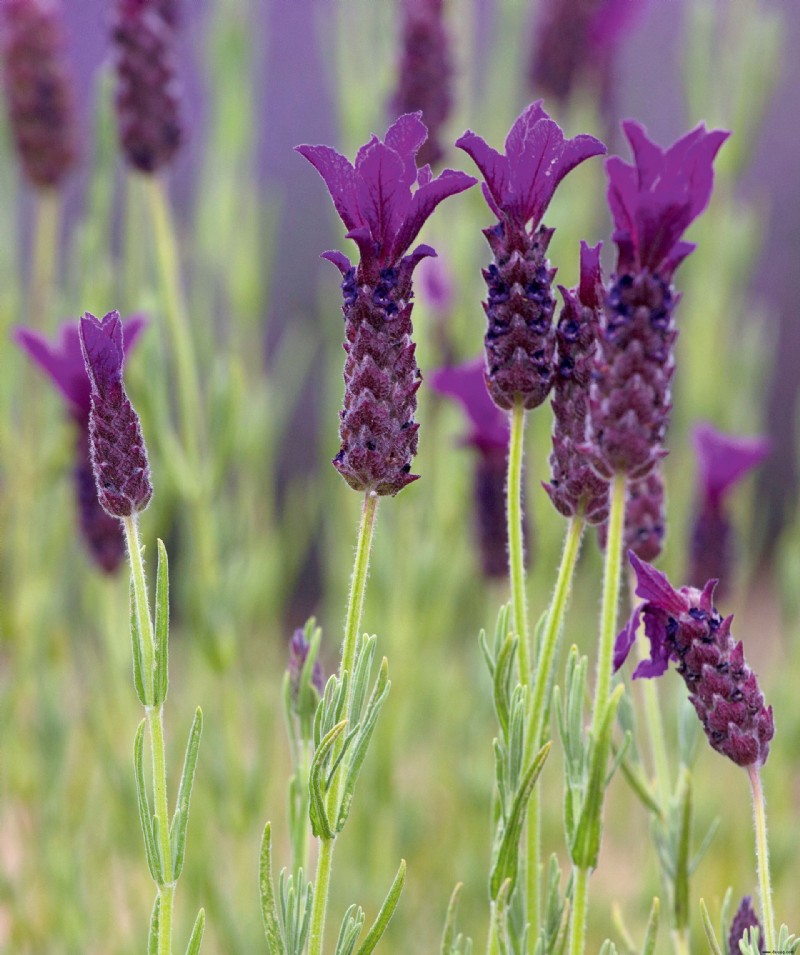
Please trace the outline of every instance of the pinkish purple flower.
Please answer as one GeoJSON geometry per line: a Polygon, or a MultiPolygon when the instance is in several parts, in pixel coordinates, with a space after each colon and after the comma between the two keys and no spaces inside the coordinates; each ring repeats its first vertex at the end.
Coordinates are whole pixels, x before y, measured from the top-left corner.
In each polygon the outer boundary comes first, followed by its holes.
{"type": "MultiPolygon", "coordinates": [[[[290,639],[289,646],[288,669],[290,680],[290,689],[293,704],[297,707],[301,688],[300,683],[300,678],[310,650],[310,645],[302,628],[297,628],[290,639]]],[[[316,658],[314,662],[310,677],[310,684],[321,698],[324,691],[325,678],[320,660],[316,658]]]]}
{"type": "Polygon", "coordinates": [[[751,897],[745,896],[741,901],[732,921],[728,942],[729,955],[740,955],[739,943],[743,938],[747,930],[756,927],[759,931],[759,938],[763,940],[763,933],[760,922],[752,906],[751,897]]]}
{"type": "MultiPolygon", "coordinates": [[[[62,326],[55,345],[39,333],[23,328],[16,328],[13,335],[17,343],[50,378],[64,399],[66,408],[76,427],[73,475],[80,527],[89,552],[97,565],[107,573],[113,573],[125,558],[124,538],[118,520],[108,515],[99,503],[90,457],[89,420],[91,408],[91,388],[81,349],[78,329],[73,322],[62,326]]],[[[136,316],[127,320],[123,325],[127,354],[146,324],[144,317],[136,316]]]]}
{"type": "Polygon", "coordinates": [[[636,594],[644,600],[634,611],[627,625],[617,638],[614,655],[615,670],[622,666],[633,644],[640,620],[644,619],[645,634],[650,642],[651,658],[638,665],[632,677],[655,677],[664,673],[671,659],[690,691],[690,697],[712,747],[741,766],[765,763],[774,731],[772,708],[766,706],[755,675],[746,664],[741,641],[735,642],[731,633],[732,615],[723,619],[712,603],[716,580],[710,580],[701,591],[692,587],[674,589],[665,575],[629,552],[629,558],[637,578],[636,594]]]}
{"type": "Polygon", "coordinates": [[[606,152],[602,143],[587,134],[569,140],[537,101],[526,108],[513,124],[505,142],[505,154],[498,153],[473,131],[467,131],[455,144],[469,154],[484,176],[483,193],[499,223],[483,231],[495,259],[483,273],[489,296],[484,306],[489,324],[485,338],[487,386],[497,406],[509,411],[519,399],[527,410],[543,403],[552,385],[555,333],[552,324],[555,302],[551,286],[555,274],[545,255],[554,231],[540,224],[557,186],[569,172],[586,159],[606,152]]]}
{"type": "Polygon", "coordinates": [[[340,415],[341,449],[332,463],[352,488],[392,496],[419,476],[409,473],[417,446],[416,393],[421,381],[412,340],[412,272],[422,258],[436,254],[430,246],[422,245],[407,253],[425,222],[441,201],[472,186],[476,180],[463,173],[447,169],[434,179],[428,165],[418,170],[415,157],[427,134],[419,113],[403,115],[389,127],[383,142],[375,136],[357,152],[355,164],[329,147],[301,145],[295,148],[317,169],[327,186],[338,213],[361,254],[356,267],[341,252],[331,251],[323,255],[342,271],[346,348],[344,408],[340,415]]]}
{"type": "Polygon", "coordinates": [[[499,450],[507,452],[509,437],[508,419],[491,400],[486,389],[483,358],[479,357],[460,365],[436,370],[430,375],[430,385],[433,390],[458,402],[466,415],[471,428],[463,443],[486,453],[499,450]]]}
{"type": "MultiPolygon", "coordinates": [[[[625,550],[632,552],[642,560],[652,562],[661,554],[666,534],[665,488],[661,465],[657,463],[645,478],[629,482],[625,507],[623,544],[625,550]]],[[[606,549],[608,525],[603,523],[598,529],[598,542],[602,550],[606,549]]]]}
{"type": "Polygon", "coordinates": [[[119,313],[114,311],[99,319],[87,312],[80,320],[79,332],[82,350],[91,385],[91,408],[89,424],[92,463],[100,504],[110,516],[122,518],[131,516],[146,508],[152,495],[148,461],[139,419],[125,392],[122,378],[123,356],[123,331],[119,313]]]}

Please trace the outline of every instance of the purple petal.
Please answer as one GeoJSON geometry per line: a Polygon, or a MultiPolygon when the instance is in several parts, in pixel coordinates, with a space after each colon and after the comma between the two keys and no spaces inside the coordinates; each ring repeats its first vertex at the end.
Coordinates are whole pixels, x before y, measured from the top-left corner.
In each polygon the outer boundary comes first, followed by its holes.
{"type": "Polygon", "coordinates": [[[494,203],[493,210],[499,216],[499,211],[505,204],[509,187],[509,164],[506,158],[491,147],[479,136],[469,129],[456,141],[455,146],[466,152],[473,160],[483,175],[486,188],[489,192],[494,203]]]}
{"type": "Polygon", "coordinates": [[[701,423],[693,429],[693,442],[698,461],[699,481],[704,500],[712,506],[717,506],[729,489],[745,476],[768,456],[772,446],[767,439],[759,437],[746,437],[724,434],[708,423],[701,423]]]}
{"type": "Polygon", "coordinates": [[[457,401],[463,408],[470,422],[470,432],[467,438],[468,443],[486,452],[492,450],[508,448],[508,417],[494,404],[487,391],[484,378],[485,363],[482,356],[473,360],[457,366],[438,369],[429,376],[429,383],[433,390],[457,401]]]}
{"type": "Polygon", "coordinates": [[[645,633],[650,642],[650,659],[641,661],[633,674],[633,679],[658,677],[667,671],[670,653],[667,645],[666,636],[667,638],[665,614],[644,609],[645,633]]]}
{"type": "Polygon", "coordinates": [[[417,180],[418,171],[416,164],[416,156],[421,146],[427,138],[428,130],[422,119],[422,111],[402,115],[388,129],[385,138],[385,144],[399,155],[404,165],[403,182],[410,188],[417,180]]]}
{"type": "Polygon", "coordinates": [[[87,312],[80,320],[80,338],[87,371],[93,387],[99,394],[104,395],[111,389],[121,385],[122,378],[123,350],[122,327],[118,311],[112,311],[100,319],[87,312]]]}
{"type": "Polygon", "coordinates": [[[337,250],[329,250],[320,254],[320,257],[331,262],[340,270],[341,274],[345,277],[352,267],[352,264],[346,255],[337,250]]]}
{"type": "Polygon", "coordinates": [[[390,251],[395,245],[393,240],[407,216],[411,202],[410,185],[405,181],[403,161],[398,153],[377,140],[360,152],[356,160],[356,188],[360,210],[370,229],[373,239],[380,245],[380,260],[390,261],[392,257],[390,251]]]}
{"type": "Polygon", "coordinates": [[[478,180],[462,172],[445,169],[438,177],[429,183],[418,188],[411,199],[405,218],[392,246],[392,258],[396,259],[406,251],[416,238],[419,232],[438,204],[448,197],[459,193],[473,186],[478,180]]]}
{"type": "Polygon", "coordinates": [[[359,208],[356,190],[354,167],[347,158],[331,148],[323,145],[298,145],[295,150],[312,164],[324,180],[335,206],[336,210],[347,229],[351,231],[365,224],[359,208]]]}
{"type": "Polygon", "coordinates": [[[24,328],[15,328],[13,335],[14,339],[33,360],[51,379],[71,407],[72,412],[79,417],[88,417],[91,405],[91,389],[84,362],[77,328],[73,325],[62,326],[57,344],[53,345],[40,333],[24,328]]]}
{"type": "Polygon", "coordinates": [[[690,603],[686,596],[675,590],[670,583],[666,575],[638,557],[633,551],[629,549],[628,554],[630,563],[636,574],[637,580],[636,595],[643,598],[649,604],[674,616],[678,615],[688,610],[690,603]]]}
{"type": "Polygon", "coordinates": [[[579,294],[580,302],[585,306],[591,308],[599,308],[602,302],[602,270],[600,262],[600,256],[602,248],[602,242],[598,242],[594,247],[590,247],[583,239],[580,244],[580,275],[579,294]]]}
{"type": "Polygon", "coordinates": [[[614,645],[613,672],[617,672],[623,665],[634,643],[640,620],[645,604],[640,604],[634,611],[622,631],[618,634],[614,645]]]}

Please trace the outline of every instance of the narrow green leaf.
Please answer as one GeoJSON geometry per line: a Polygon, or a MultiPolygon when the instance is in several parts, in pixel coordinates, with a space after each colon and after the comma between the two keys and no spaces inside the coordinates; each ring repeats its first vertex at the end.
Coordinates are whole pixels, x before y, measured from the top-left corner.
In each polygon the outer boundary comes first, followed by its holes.
{"type": "Polygon", "coordinates": [[[663,819],[663,813],[655,795],[637,766],[634,765],[630,759],[623,758],[619,764],[622,773],[631,788],[645,807],[659,819],[663,819]]]}
{"type": "Polygon", "coordinates": [[[689,864],[688,871],[690,876],[693,874],[709,847],[720,825],[720,817],[715,817],[708,829],[698,849],[689,864]]]}
{"type": "Polygon", "coordinates": [[[494,677],[495,662],[488,644],[488,641],[486,631],[482,629],[479,634],[478,640],[490,677],[494,677]]]}
{"type": "Polygon", "coordinates": [[[456,923],[459,898],[463,883],[458,882],[455,886],[449,900],[442,937],[440,949],[440,955],[451,955],[455,946],[456,934],[456,923]]]}
{"type": "Polygon", "coordinates": [[[147,706],[147,697],[143,677],[143,669],[141,635],[138,623],[138,617],[136,611],[134,586],[132,579],[129,590],[130,596],[130,629],[132,650],[133,672],[133,678],[136,694],[139,701],[143,706],[147,706]]]}
{"type": "Polygon", "coordinates": [[[506,879],[500,886],[492,906],[493,911],[489,917],[493,919],[495,926],[495,936],[498,955],[509,955],[509,947],[507,925],[507,913],[511,888],[511,879],[506,879]]]}
{"type": "Polygon", "coordinates": [[[724,955],[730,955],[728,941],[729,927],[732,921],[733,887],[729,885],[724,896],[720,910],[720,933],[722,937],[722,944],[724,955]]]}
{"type": "Polygon", "coordinates": [[[405,860],[401,860],[399,868],[383,904],[374,922],[362,943],[358,948],[357,955],[369,955],[373,951],[383,934],[397,906],[404,884],[406,869],[405,860]]]}
{"type": "Polygon", "coordinates": [[[151,818],[151,828],[155,850],[157,874],[156,882],[161,887],[165,886],[164,872],[165,872],[161,838],[160,833],[160,820],[157,814],[154,813],[151,818]]]}
{"type": "Polygon", "coordinates": [[[145,719],[142,719],[136,733],[134,748],[134,767],[139,817],[144,840],[147,863],[151,877],[158,885],[160,882],[160,875],[158,863],[158,853],[151,824],[151,814],[146,790],[143,761],[143,748],[145,719]]]}
{"type": "Polygon", "coordinates": [[[507,744],[509,731],[510,682],[518,641],[516,637],[509,635],[503,642],[495,664],[493,676],[493,697],[496,714],[504,739],[507,744]]]}
{"type": "Polygon", "coordinates": [[[154,903],[150,919],[148,941],[148,955],[158,955],[158,942],[160,915],[160,894],[157,894],[154,903]]]}
{"type": "Polygon", "coordinates": [[[262,917],[269,953],[269,955],[288,955],[280,930],[273,885],[271,842],[271,824],[267,821],[262,840],[259,867],[259,883],[262,917]]]}
{"type": "Polygon", "coordinates": [[[643,942],[642,955],[653,955],[657,939],[659,923],[660,909],[660,903],[658,897],[654,897],[643,942]]]}
{"type": "Polygon", "coordinates": [[[612,740],[612,755],[613,757],[611,765],[607,773],[605,783],[605,788],[607,788],[620,764],[630,746],[632,737],[630,731],[626,731],[624,737],[622,745],[619,747],[614,746],[612,740]]]}
{"type": "Polygon", "coordinates": [[[507,883],[509,896],[513,890],[517,875],[520,837],[530,796],[552,745],[549,741],[539,751],[524,775],[516,795],[504,829],[502,840],[492,870],[490,881],[490,897],[497,901],[503,885],[507,883]]]}
{"type": "Polygon", "coordinates": [[[157,569],[155,603],[155,669],[153,678],[154,696],[154,705],[162,704],[166,700],[168,689],[168,649],[169,627],[169,577],[167,552],[162,540],[157,539],[157,569]]]}
{"type": "Polygon", "coordinates": [[[683,767],[679,801],[680,825],[678,836],[678,841],[674,887],[674,920],[676,929],[681,932],[689,927],[689,865],[691,834],[692,800],[691,778],[688,770],[683,767]]]}
{"type": "Polygon", "coordinates": [[[376,636],[365,636],[360,645],[357,652],[352,681],[352,688],[350,718],[353,723],[357,722],[360,718],[366,697],[376,644],[376,636]]]}
{"type": "Polygon", "coordinates": [[[323,738],[316,749],[312,761],[309,774],[309,791],[310,795],[309,814],[313,835],[327,839],[334,839],[334,833],[329,823],[325,798],[326,793],[320,779],[324,770],[325,761],[336,740],[343,732],[347,724],[346,719],[336,724],[323,738]]]}
{"type": "Polygon", "coordinates": [[[624,920],[619,904],[615,901],[612,905],[612,923],[623,944],[626,955],[636,955],[636,947],[624,920]]]}
{"type": "Polygon", "coordinates": [[[205,919],[204,909],[201,908],[198,913],[188,944],[186,951],[186,955],[198,955],[201,945],[204,933],[205,919]]]}
{"type": "Polygon", "coordinates": [[[703,925],[706,935],[709,947],[712,955],[723,955],[706,906],[704,900],[701,898],[700,903],[703,925]]]}
{"type": "Polygon", "coordinates": [[[335,949],[335,955],[352,955],[359,935],[363,926],[365,918],[363,910],[353,903],[346,911],[341,924],[340,931],[335,949]]]}
{"type": "Polygon", "coordinates": [[[188,738],[183,768],[176,803],[175,811],[170,828],[170,840],[173,867],[172,872],[173,880],[178,880],[184,864],[186,834],[189,816],[191,795],[203,725],[203,717],[201,709],[197,707],[188,738]]]}

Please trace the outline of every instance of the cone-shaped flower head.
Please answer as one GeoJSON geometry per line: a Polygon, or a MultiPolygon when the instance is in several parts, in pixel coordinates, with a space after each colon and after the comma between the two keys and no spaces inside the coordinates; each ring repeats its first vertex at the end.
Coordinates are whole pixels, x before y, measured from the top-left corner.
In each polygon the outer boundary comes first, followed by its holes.
{"type": "Polygon", "coordinates": [[[664,574],[630,553],[629,558],[637,577],[636,594],[645,601],[637,607],[616,642],[614,658],[615,670],[623,664],[633,644],[640,619],[644,618],[645,632],[650,642],[651,658],[638,664],[633,677],[657,677],[666,671],[670,660],[674,661],[690,692],[690,697],[712,747],[741,766],[765,763],[774,731],[772,708],[766,706],[755,675],[746,664],[741,641],[736,643],[731,634],[732,615],[723,619],[712,603],[716,580],[710,580],[702,590],[690,587],[673,588],[664,574]]]}
{"type": "Polygon", "coordinates": [[[177,78],[175,26],[178,18],[176,4],[170,0],[115,0],[115,17],[112,35],[116,52],[117,87],[116,107],[120,141],[127,162],[140,172],[154,173],[173,158],[184,138],[184,128],[181,112],[181,89],[177,78]]]}
{"type": "MultiPolygon", "coordinates": [[[[458,366],[442,368],[432,373],[430,383],[433,390],[454,400],[463,408],[469,424],[469,430],[463,441],[464,445],[474,448],[477,455],[473,487],[475,531],[479,547],[482,571],[487,578],[505,578],[508,573],[508,547],[505,493],[508,462],[509,430],[508,418],[489,397],[484,380],[484,359],[480,357],[458,366]]],[[[529,546],[530,536],[527,515],[523,515],[523,536],[529,546]]],[[[527,557],[531,548],[526,545],[525,552],[527,557]]]]}
{"type": "Polygon", "coordinates": [[[632,164],[614,156],[607,161],[608,199],[615,225],[613,239],[618,249],[617,271],[608,291],[592,390],[590,433],[595,468],[605,477],[624,472],[634,479],[643,478],[665,452],[662,447],[671,409],[670,388],[674,370],[674,345],[678,334],[673,315],[679,298],[671,283],[674,270],[695,247],[681,239],[686,228],[707,207],[713,184],[713,159],[729,133],[718,131],[707,132],[702,124],[665,150],[649,140],[642,125],[628,120],[622,124],[635,158],[632,164]]]}
{"type": "Polygon", "coordinates": [[[554,414],[553,449],[550,458],[552,481],[543,485],[557,510],[568,518],[581,513],[589,523],[602,524],[608,517],[608,483],[593,470],[583,449],[589,402],[589,389],[599,320],[604,298],[600,261],[601,243],[592,248],[581,242],[580,285],[571,291],[559,286],[564,302],[556,329],[556,355],[552,405],[554,414]]]}
{"type": "Polygon", "coordinates": [[[753,469],[763,461],[770,451],[769,441],[759,437],[749,438],[723,434],[704,422],[694,429],[693,441],[698,463],[698,484],[691,538],[691,557],[689,579],[696,584],[713,576],[721,581],[717,591],[718,598],[726,589],[730,581],[734,559],[734,532],[724,504],[729,491],[753,469]]]}
{"type": "MultiPolygon", "coordinates": [[[[50,378],[64,399],[67,411],[76,424],[76,436],[73,475],[80,526],[90,554],[98,566],[107,573],[113,573],[121,564],[125,556],[124,538],[118,520],[108,515],[99,503],[90,456],[89,421],[91,408],[91,387],[81,348],[78,328],[71,322],[62,326],[58,339],[54,345],[39,333],[23,328],[16,329],[14,335],[16,341],[31,358],[50,378]]],[[[124,322],[125,349],[128,353],[145,325],[144,317],[136,316],[124,322]]]]}
{"type": "Polygon", "coordinates": [[[110,516],[122,518],[132,516],[146,508],[152,495],[148,461],[139,419],[125,392],[122,378],[123,356],[123,333],[119,313],[114,311],[99,319],[87,312],[80,320],[80,341],[91,386],[90,439],[92,464],[100,504],[110,516]]]}
{"type": "Polygon", "coordinates": [[[417,168],[416,155],[427,134],[419,113],[404,115],[389,127],[383,142],[375,136],[357,152],[355,164],[328,146],[299,145],[296,150],[317,169],[329,190],[337,212],[359,249],[360,259],[355,266],[340,252],[327,252],[323,255],[340,269],[343,277],[346,364],[344,369],[345,395],[340,428],[342,447],[332,463],[352,488],[392,496],[419,476],[410,474],[412,460],[417,448],[416,393],[421,381],[412,340],[412,271],[422,258],[436,254],[430,246],[420,245],[408,252],[428,217],[441,201],[472,186],[477,181],[466,174],[447,169],[434,179],[429,166],[417,168]]]}
{"type": "MultiPolygon", "coordinates": [[[[297,706],[300,690],[300,678],[308,657],[311,646],[303,628],[297,628],[290,639],[289,645],[288,668],[293,703],[297,706]]],[[[321,697],[324,691],[324,674],[320,660],[317,657],[314,661],[310,676],[310,684],[321,697]]]]}
{"type": "Polygon", "coordinates": [[[402,40],[397,87],[392,99],[391,110],[394,116],[420,110],[428,131],[428,140],[420,147],[418,162],[436,164],[442,159],[444,152],[440,139],[442,129],[451,112],[453,67],[450,49],[450,39],[445,23],[443,0],[402,0],[402,40]]]}
{"type": "Polygon", "coordinates": [[[543,403],[552,385],[555,332],[552,323],[555,301],[551,285],[555,273],[545,256],[553,231],[540,224],[559,182],[585,159],[604,153],[606,147],[592,136],[580,135],[570,141],[537,101],[526,108],[513,124],[505,143],[505,154],[498,153],[473,131],[467,131],[455,144],[469,154],[484,176],[483,193],[498,222],[483,231],[495,259],[483,273],[489,293],[484,308],[489,322],[485,338],[487,387],[496,404],[507,411],[520,399],[527,410],[543,403]]]}
{"type": "Polygon", "coordinates": [[[763,940],[763,931],[759,920],[751,904],[751,897],[745,896],[741,901],[732,921],[728,942],[728,948],[730,955],[739,955],[740,951],[739,943],[748,929],[755,928],[759,929],[759,938],[763,940]]]}
{"type": "Polygon", "coordinates": [[[66,61],[61,8],[57,0],[2,0],[0,7],[0,30],[2,35],[3,77],[11,129],[26,177],[36,187],[54,187],[60,184],[73,166],[77,155],[73,88],[66,61]]]}

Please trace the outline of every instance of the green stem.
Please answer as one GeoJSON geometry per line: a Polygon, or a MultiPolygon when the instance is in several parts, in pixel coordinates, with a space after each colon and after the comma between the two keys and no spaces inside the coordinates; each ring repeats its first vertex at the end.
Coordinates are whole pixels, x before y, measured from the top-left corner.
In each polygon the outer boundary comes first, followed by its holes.
{"type": "Polygon", "coordinates": [[[154,675],[155,642],[152,620],[150,614],[146,579],[136,515],[122,518],[128,549],[134,593],[135,609],[138,627],[142,640],[142,648],[145,682],[146,699],[152,702],[154,689],[153,679],[154,675]]]}
{"type": "Polygon", "coordinates": [[[507,495],[507,512],[510,580],[512,601],[512,622],[514,633],[519,638],[518,651],[519,673],[521,685],[527,685],[530,678],[530,654],[525,582],[524,549],[522,526],[522,470],[524,446],[525,408],[518,398],[511,413],[511,425],[508,464],[507,495]]]}
{"type": "Polygon", "coordinates": [[[587,913],[587,905],[589,869],[574,867],[573,872],[573,889],[572,906],[570,916],[570,926],[569,955],[583,955],[585,948],[587,913]]]}
{"type": "Polygon", "coordinates": [[[29,279],[28,316],[27,321],[33,329],[41,329],[48,319],[55,284],[61,202],[59,192],[53,188],[46,188],[36,191],[33,255],[29,279]]]}
{"type": "Polygon", "coordinates": [[[759,768],[756,764],[752,764],[747,768],[750,781],[752,794],[756,840],[756,849],[758,876],[762,915],[764,926],[764,938],[762,943],[767,951],[775,951],[776,946],[775,925],[769,867],[769,859],[765,802],[761,782],[759,768]]]}
{"type": "MultiPolygon", "coordinates": [[[[340,669],[340,677],[345,671],[352,677],[355,660],[357,641],[362,615],[374,528],[379,498],[375,492],[367,492],[363,504],[348,603],[340,669]]],[[[308,955],[321,955],[323,942],[333,857],[334,839],[320,839],[320,845],[312,908],[308,955]]],[[[336,807],[338,802],[340,774],[336,774],[332,782],[328,797],[328,806],[333,807],[331,816],[336,817],[336,807]]],[[[343,711],[349,715],[352,696],[352,679],[349,683],[343,711]]],[[[337,753],[336,748],[332,756],[335,760],[337,753]]]]}
{"type": "MultiPolygon", "coordinates": [[[[555,655],[559,636],[561,632],[583,534],[584,522],[582,515],[577,515],[569,521],[556,583],[541,641],[540,655],[536,662],[536,670],[527,725],[524,765],[528,765],[543,741],[546,702],[552,685],[555,655]]],[[[535,945],[538,927],[541,923],[541,794],[539,786],[534,786],[528,810],[526,883],[527,887],[527,917],[531,927],[528,936],[528,950],[531,954],[535,945]]]]}
{"type": "Polygon", "coordinates": [[[675,955],[690,955],[690,949],[689,934],[687,929],[676,930],[671,933],[673,948],[675,955]]]}
{"type": "Polygon", "coordinates": [[[497,916],[496,909],[497,903],[493,901],[490,907],[490,914],[489,931],[487,945],[487,955],[499,955],[500,951],[497,928],[497,916]]]}

